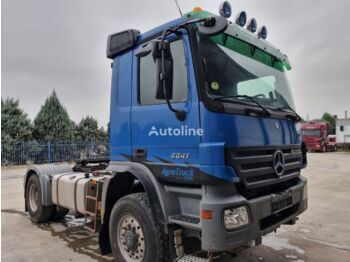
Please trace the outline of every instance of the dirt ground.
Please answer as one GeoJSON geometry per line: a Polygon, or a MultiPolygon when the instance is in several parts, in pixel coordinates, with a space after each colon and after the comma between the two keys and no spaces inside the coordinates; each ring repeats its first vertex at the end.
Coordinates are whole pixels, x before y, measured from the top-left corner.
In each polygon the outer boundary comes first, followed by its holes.
{"type": "MultiPolygon", "coordinates": [[[[308,177],[309,189],[309,209],[301,216],[297,224],[293,226],[282,226],[276,234],[271,234],[265,237],[262,245],[243,250],[239,250],[235,255],[222,258],[218,261],[232,262],[249,261],[292,261],[296,262],[309,261],[330,261],[335,262],[350,261],[350,153],[337,153],[312,153],[308,154],[309,164],[307,169],[303,171],[303,176],[308,177]]],[[[74,226],[70,223],[64,222],[56,222],[38,225],[32,223],[24,211],[23,184],[23,176],[25,172],[25,167],[15,168],[3,168],[1,174],[1,227],[2,261],[93,261],[113,261],[112,256],[101,256],[99,252],[97,235],[92,234],[79,226],[74,226]]]]}

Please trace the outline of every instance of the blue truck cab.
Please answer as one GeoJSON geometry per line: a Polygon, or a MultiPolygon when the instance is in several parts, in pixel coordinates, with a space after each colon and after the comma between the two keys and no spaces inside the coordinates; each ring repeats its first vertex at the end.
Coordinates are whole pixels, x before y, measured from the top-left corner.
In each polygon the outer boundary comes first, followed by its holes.
{"type": "Polygon", "coordinates": [[[231,22],[223,33],[212,36],[200,34],[194,25],[189,25],[177,34],[169,34],[166,39],[170,44],[173,60],[173,108],[186,112],[186,118],[181,122],[168,107],[166,100],[156,100],[156,65],[151,54],[138,58],[135,53],[160,35],[166,28],[174,28],[190,19],[207,17],[211,15],[204,11],[194,11],[181,18],[142,34],[138,34],[132,47],[113,57],[110,129],[111,165],[134,162],[143,165],[165,191],[164,206],[167,223],[172,223],[201,232],[202,250],[221,251],[236,247],[274,230],[282,224],[294,222],[297,216],[305,210],[307,205],[306,180],[300,176],[300,171],[306,164],[306,158],[295,127],[294,103],[285,72],[290,69],[288,58],[262,38],[238,25],[231,22]],[[226,216],[234,216],[245,221],[235,225],[226,216]],[[209,212],[209,218],[200,217],[202,211],[209,212]],[[248,100],[245,96],[253,97],[258,103],[248,100]],[[284,200],[274,204],[274,198],[284,200]],[[242,212],[243,219],[238,213],[242,212]]]}
{"type": "MultiPolygon", "coordinates": [[[[231,250],[251,242],[260,244],[262,236],[274,231],[284,224],[294,224],[298,216],[307,209],[307,180],[301,176],[301,169],[306,167],[306,150],[299,139],[295,124],[300,119],[294,108],[294,103],[286,73],[291,68],[289,58],[265,40],[267,31],[263,26],[256,35],[256,20],[250,20],[246,30],[246,14],[241,12],[236,21],[229,21],[197,8],[184,16],[145,33],[133,29],[110,35],[108,39],[107,57],[112,59],[112,76],[110,110],[110,159],[104,179],[101,200],[101,214],[100,246],[103,254],[112,250],[117,261],[166,261],[189,253],[186,238],[198,243],[198,249],[211,253],[231,250]],[[221,30],[210,30],[216,26],[221,26],[221,30]]],[[[34,172],[40,177],[53,174],[42,174],[34,168],[28,172],[26,180],[34,172]]],[[[43,204],[48,205],[58,203],[43,199],[43,204]]]]}

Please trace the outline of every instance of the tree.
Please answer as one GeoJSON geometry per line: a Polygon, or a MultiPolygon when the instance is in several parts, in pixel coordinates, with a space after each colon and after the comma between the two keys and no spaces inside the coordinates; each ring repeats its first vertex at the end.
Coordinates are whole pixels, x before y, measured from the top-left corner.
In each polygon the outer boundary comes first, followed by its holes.
{"type": "Polygon", "coordinates": [[[107,124],[107,131],[106,138],[108,142],[110,138],[110,120],[107,124]]]}
{"type": "Polygon", "coordinates": [[[12,98],[6,98],[6,100],[1,99],[1,137],[3,146],[8,146],[17,141],[21,141],[28,140],[32,138],[32,129],[31,122],[27,115],[19,106],[19,100],[15,100],[12,98]]]}
{"type": "Polygon", "coordinates": [[[98,128],[98,121],[92,117],[88,116],[84,118],[83,118],[77,126],[76,129],[76,139],[81,140],[105,140],[106,138],[106,133],[103,128],[98,128]]]}
{"type": "Polygon", "coordinates": [[[60,102],[57,96],[55,91],[53,91],[52,95],[47,98],[44,104],[41,108],[39,112],[34,121],[34,135],[37,140],[70,140],[74,138],[74,134],[75,124],[70,118],[66,110],[60,102]]]}
{"type": "Polygon", "coordinates": [[[100,140],[102,140],[108,142],[109,142],[109,132],[108,128],[107,130],[103,130],[105,129],[102,127],[99,129],[100,135],[100,140]]]}
{"type": "Polygon", "coordinates": [[[327,122],[328,122],[329,126],[329,130],[330,134],[335,134],[336,122],[334,118],[330,113],[326,112],[322,115],[321,120],[327,122]]]}

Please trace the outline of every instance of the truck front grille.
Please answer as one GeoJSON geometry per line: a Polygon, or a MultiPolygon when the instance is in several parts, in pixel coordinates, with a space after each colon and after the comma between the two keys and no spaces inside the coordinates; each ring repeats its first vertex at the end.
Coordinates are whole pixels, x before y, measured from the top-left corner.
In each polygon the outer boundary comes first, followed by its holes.
{"type": "Polygon", "coordinates": [[[242,195],[249,199],[263,195],[281,191],[297,183],[298,182],[296,178],[300,175],[300,170],[302,166],[302,154],[300,145],[287,146],[266,147],[248,148],[231,148],[226,150],[226,160],[227,164],[233,167],[240,179],[238,189],[242,195]],[[285,159],[285,172],[280,176],[278,176],[275,171],[273,165],[273,156],[277,150],[282,151],[285,159]]]}

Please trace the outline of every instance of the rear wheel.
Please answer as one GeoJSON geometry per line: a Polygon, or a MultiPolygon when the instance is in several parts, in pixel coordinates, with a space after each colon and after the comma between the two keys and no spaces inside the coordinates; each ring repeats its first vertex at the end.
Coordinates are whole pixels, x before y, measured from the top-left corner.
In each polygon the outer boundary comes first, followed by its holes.
{"type": "Polygon", "coordinates": [[[159,226],[154,221],[148,199],[146,193],[135,193],[121,198],[114,206],[111,214],[109,228],[110,241],[115,261],[122,262],[129,262],[168,261],[168,239],[167,235],[162,233],[159,226]]]}
{"type": "Polygon", "coordinates": [[[25,203],[30,216],[33,221],[38,223],[42,222],[46,222],[51,218],[55,211],[55,207],[53,206],[46,206],[42,205],[41,201],[42,195],[40,183],[39,179],[37,175],[32,175],[29,179],[26,186],[25,203]]]}

